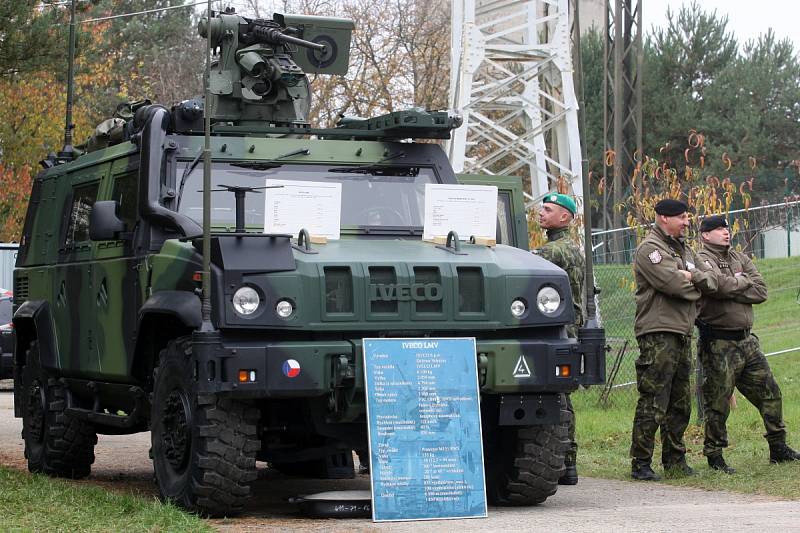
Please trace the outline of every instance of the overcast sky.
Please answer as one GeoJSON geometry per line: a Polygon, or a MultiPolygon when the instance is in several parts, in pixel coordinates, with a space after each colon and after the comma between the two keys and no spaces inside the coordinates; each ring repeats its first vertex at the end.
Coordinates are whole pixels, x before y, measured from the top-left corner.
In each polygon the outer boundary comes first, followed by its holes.
{"type": "MultiPolygon", "coordinates": [[[[749,39],[755,39],[759,34],[764,33],[771,27],[778,38],[788,37],[793,40],[795,51],[800,51],[800,0],[697,0],[703,10],[710,12],[716,10],[718,15],[728,15],[728,29],[733,32],[740,44],[749,39]]],[[[683,4],[689,4],[691,0],[642,0],[642,10],[644,34],[648,35],[653,25],[661,26],[666,24],[666,13],[668,5],[675,15],[683,4]]]]}

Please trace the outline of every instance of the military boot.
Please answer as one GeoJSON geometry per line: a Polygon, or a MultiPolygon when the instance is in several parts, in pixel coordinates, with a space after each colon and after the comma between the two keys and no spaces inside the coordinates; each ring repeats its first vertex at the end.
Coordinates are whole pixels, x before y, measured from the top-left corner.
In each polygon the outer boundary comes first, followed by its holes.
{"type": "Polygon", "coordinates": [[[795,451],[783,442],[779,443],[770,443],[769,447],[770,449],[770,463],[782,463],[794,461],[800,461],[800,453],[795,451]]]}
{"type": "Polygon", "coordinates": [[[662,478],[652,470],[650,463],[637,460],[632,461],[631,477],[636,480],[649,481],[658,481],[662,478]]]}
{"type": "Polygon", "coordinates": [[[720,471],[729,474],[735,474],[735,469],[726,464],[722,453],[713,455],[707,457],[709,467],[714,470],[720,471]]]}
{"type": "Polygon", "coordinates": [[[576,466],[576,463],[574,459],[565,459],[565,471],[558,481],[558,485],[576,485],[578,482],[578,478],[576,466]]]}
{"type": "Polygon", "coordinates": [[[678,462],[667,465],[664,465],[665,477],[672,479],[693,476],[697,474],[687,463],[684,458],[678,462]]]}

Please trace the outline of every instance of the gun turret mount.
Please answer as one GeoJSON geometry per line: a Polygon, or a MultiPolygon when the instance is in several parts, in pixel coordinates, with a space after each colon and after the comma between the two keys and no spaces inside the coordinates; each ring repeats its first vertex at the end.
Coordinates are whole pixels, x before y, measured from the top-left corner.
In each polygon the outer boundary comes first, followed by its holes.
{"type": "Polygon", "coordinates": [[[249,19],[227,11],[201,20],[197,30],[204,39],[210,37],[211,45],[219,50],[218,60],[212,64],[209,75],[210,97],[208,108],[213,122],[226,122],[241,126],[269,123],[276,126],[307,127],[311,96],[306,73],[327,74],[345,74],[347,70],[351,35],[354,25],[351,20],[326,17],[274,14],[272,19],[249,19]]]}

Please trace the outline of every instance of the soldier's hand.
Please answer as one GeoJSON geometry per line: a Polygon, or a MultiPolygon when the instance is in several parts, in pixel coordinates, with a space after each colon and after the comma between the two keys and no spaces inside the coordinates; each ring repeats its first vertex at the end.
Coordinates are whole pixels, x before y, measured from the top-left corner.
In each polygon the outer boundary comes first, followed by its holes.
{"type": "Polygon", "coordinates": [[[690,281],[692,280],[692,274],[690,271],[682,270],[678,270],[678,272],[682,273],[687,280],[690,281]]]}

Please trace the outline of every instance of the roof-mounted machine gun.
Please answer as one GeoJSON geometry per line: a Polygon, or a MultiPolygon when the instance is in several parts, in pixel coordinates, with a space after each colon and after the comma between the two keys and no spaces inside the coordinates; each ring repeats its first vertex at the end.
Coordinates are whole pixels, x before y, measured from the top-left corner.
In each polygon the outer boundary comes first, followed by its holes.
{"type": "MultiPolygon", "coordinates": [[[[256,125],[263,126],[265,121],[276,126],[306,126],[310,107],[310,91],[306,73],[325,74],[346,74],[348,66],[350,41],[354,25],[352,20],[328,17],[274,14],[272,19],[247,19],[229,10],[222,13],[213,13],[211,19],[203,18],[198,25],[199,34],[204,37],[210,36],[211,45],[219,50],[218,60],[212,63],[210,71],[210,96],[209,106],[212,122],[228,122],[240,126],[256,125]]],[[[179,113],[177,130],[194,130],[198,113],[198,103],[189,101],[178,106],[179,113]]]]}

